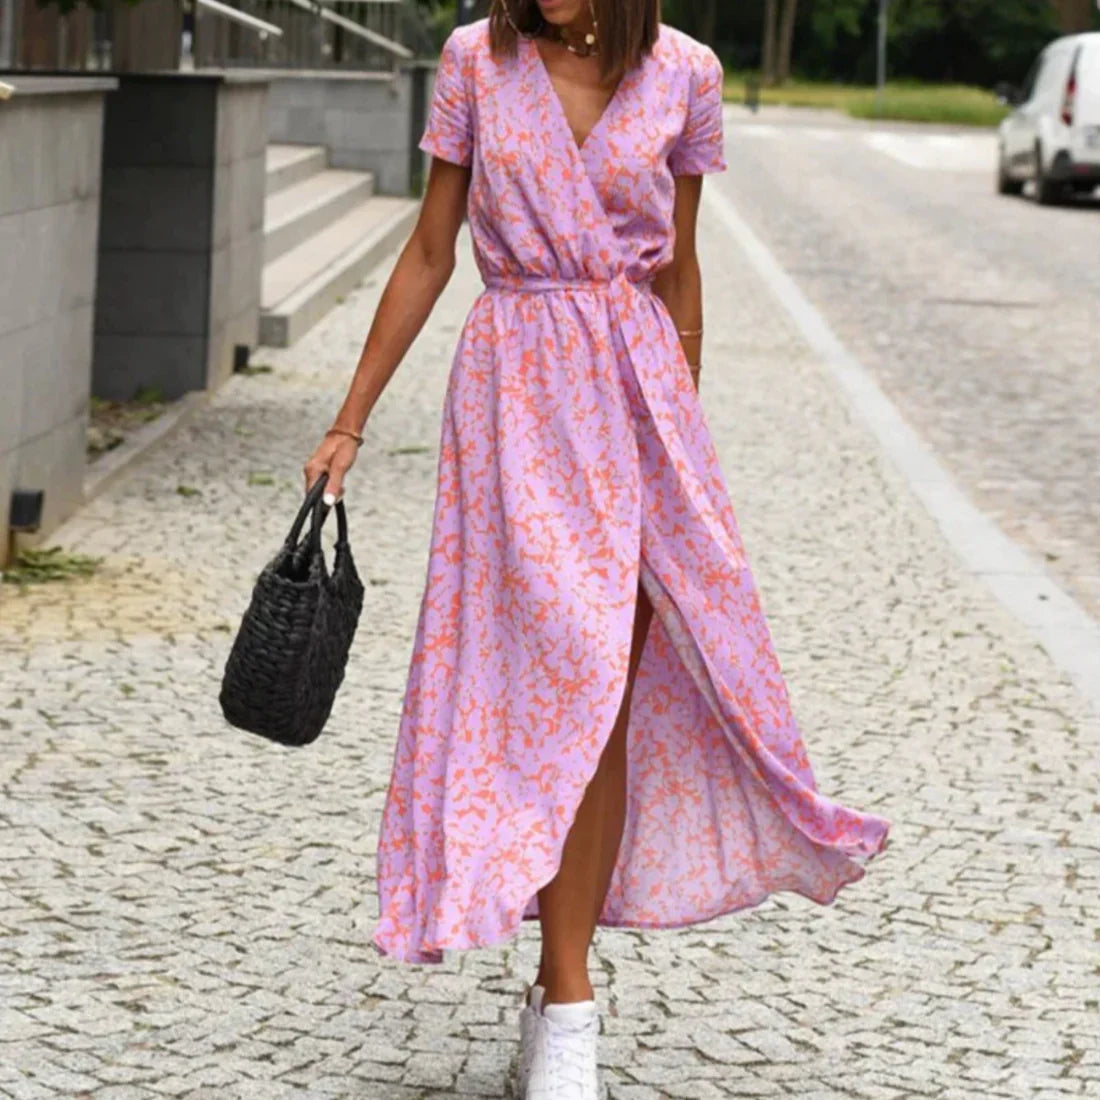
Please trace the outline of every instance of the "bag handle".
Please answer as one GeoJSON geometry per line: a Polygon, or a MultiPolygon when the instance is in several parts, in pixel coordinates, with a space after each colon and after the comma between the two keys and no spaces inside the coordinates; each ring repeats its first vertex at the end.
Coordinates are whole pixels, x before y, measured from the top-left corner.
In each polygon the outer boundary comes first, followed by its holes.
{"type": "MultiPolygon", "coordinates": [[[[321,529],[329,509],[323,502],[323,492],[328,480],[328,474],[326,470],[309,489],[301,505],[285,542],[287,549],[293,549],[297,544],[307,517],[311,517],[310,536],[310,551],[315,554],[320,552],[321,529]]],[[[337,519],[337,544],[345,547],[348,542],[348,531],[345,505],[342,499],[337,501],[335,508],[337,519]]]]}

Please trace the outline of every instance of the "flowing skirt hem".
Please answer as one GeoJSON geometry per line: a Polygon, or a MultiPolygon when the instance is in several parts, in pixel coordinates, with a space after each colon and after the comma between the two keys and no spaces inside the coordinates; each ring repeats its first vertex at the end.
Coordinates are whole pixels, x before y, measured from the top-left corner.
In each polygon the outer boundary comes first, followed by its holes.
{"type": "MultiPolygon", "coordinates": [[[[733,902],[728,900],[716,907],[701,914],[654,921],[631,917],[609,918],[601,915],[596,927],[640,931],[674,930],[704,924],[734,913],[758,908],[773,895],[795,894],[822,906],[832,906],[843,888],[860,880],[866,875],[866,865],[889,847],[890,824],[886,819],[874,818],[880,824],[876,836],[859,841],[859,854],[850,856],[844,873],[839,875],[828,892],[814,892],[792,883],[771,885],[733,902]]],[[[443,952],[499,948],[513,942],[521,932],[524,923],[538,920],[537,914],[525,914],[493,933],[477,936],[457,937],[445,942],[425,943],[418,949],[387,938],[381,939],[376,931],[370,944],[378,955],[411,964],[438,964],[444,961],[443,952]]]]}

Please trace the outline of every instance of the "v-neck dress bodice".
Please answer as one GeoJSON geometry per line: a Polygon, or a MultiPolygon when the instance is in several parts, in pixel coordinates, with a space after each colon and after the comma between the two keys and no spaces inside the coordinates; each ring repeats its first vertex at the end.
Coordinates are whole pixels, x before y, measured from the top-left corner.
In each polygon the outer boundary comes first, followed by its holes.
{"type": "Polygon", "coordinates": [[[643,588],[654,609],[635,678],[627,728],[627,824],[599,924],[644,928],[676,927],[755,905],[775,891],[792,890],[825,905],[886,845],[889,821],[842,805],[819,792],[773,645],[712,441],[673,320],[650,281],[673,258],[675,178],[725,169],[721,63],[714,51],[666,24],[641,64],[626,73],[600,119],[579,147],[535,43],[521,39],[513,57],[492,57],[486,18],[451,31],[442,51],[420,149],[471,170],[467,211],[475,259],[484,282],[458,339],[444,399],[429,557],[377,850],[379,919],[371,941],[379,952],[410,962],[440,963],[444,950],[500,945],[538,913],[537,893],[557,872],[565,839],[624,699],[638,590],[643,588]]]}
{"type": "Polygon", "coordinates": [[[531,39],[520,38],[515,58],[498,61],[489,54],[486,19],[455,29],[445,42],[436,76],[431,115],[420,147],[436,156],[471,168],[468,213],[478,267],[484,277],[515,275],[607,279],[621,273],[642,281],[671,260],[675,241],[672,226],[675,176],[725,170],[722,111],[722,65],[712,50],[664,24],[653,53],[624,76],[597,123],[579,147],[538,48],[531,39]]]}

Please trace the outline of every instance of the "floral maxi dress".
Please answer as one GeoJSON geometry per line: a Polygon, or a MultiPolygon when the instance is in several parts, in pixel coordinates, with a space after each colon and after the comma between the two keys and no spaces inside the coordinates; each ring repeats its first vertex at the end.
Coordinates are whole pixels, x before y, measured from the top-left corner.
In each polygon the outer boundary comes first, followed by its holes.
{"type": "Polygon", "coordinates": [[[718,459],[673,321],[648,281],[673,255],[674,176],[723,171],[722,66],[714,51],[666,24],[641,64],[627,72],[598,124],[579,146],[535,42],[520,38],[516,56],[495,59],[484,19],[453,29],[443,48],[420,149],[471,169],[468,215],[476,262],[485,283],[460,334],[444,398],[430,554],[377,852],[380,916],[371,942],[379,952],[408,962],[439,963],[444,950],[500,945],[538,914],[537,891],[555,876],[568,830],[614,724],[624,693],[639,583],[654,607],[628,716],[628,821],[599,924],[640,928],[679,927],[757,904],[773,891],[792,890],[825,905],[885,846],[889,821],[836,803],[818,792],[750,571],[718,459]]]}

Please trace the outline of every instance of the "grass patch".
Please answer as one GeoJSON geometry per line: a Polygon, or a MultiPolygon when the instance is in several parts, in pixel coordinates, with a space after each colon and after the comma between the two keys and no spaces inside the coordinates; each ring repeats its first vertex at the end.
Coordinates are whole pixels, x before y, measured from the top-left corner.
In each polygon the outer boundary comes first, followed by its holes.
{"type": "Polygon", "coordinates": [[[2,581],[21,585],[54,582],[92,575],[103,559],[86,555],[68,552],[58,546],[44,548],[27,548],[17,553],[11,566],[2,572],[2,581]]]}
{"type": "MultiPolygon", "coordinates": [[[[984,127],[996,127],[1011,109],[999,103],[992,93],[979,88],[962,85],[933,86],[923,85],[894,85],[887,87],[883,99],[881,117],[895,120],[984,127]]],[[[871,90],[860,97],[854,98],[848,109],[851,116],[859,118],[875,118],[874,94],[871,90]]]]}
{"type": "Polygon", "coordinates": [[[141,387],[130,401],[111,401],[91,397],[87,435],[87,457],[93,462],[102,455],[123,443],[128,433],[160,417],[167,407],[161,391],[155,387],[141,387]]]}
{"type": "MultiPolygon", "coordinates": [[[[879,117],[892,120],[959,125],[996,126],[1011,109],[999,103],[991,92],[968,85],[943,85],[901,81],[888,83],[884,92],[881,116],[875,114],[875,88],[863,86],[793,80],[781,87],[760,89],[761,104],[836,110],[855,118],[868,119],[879,117]]],[[[744,103],[746,74],[732,74],[726,78],[724,94],[727,101],[744,103]]]]}

